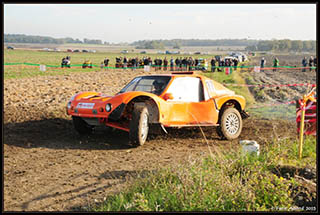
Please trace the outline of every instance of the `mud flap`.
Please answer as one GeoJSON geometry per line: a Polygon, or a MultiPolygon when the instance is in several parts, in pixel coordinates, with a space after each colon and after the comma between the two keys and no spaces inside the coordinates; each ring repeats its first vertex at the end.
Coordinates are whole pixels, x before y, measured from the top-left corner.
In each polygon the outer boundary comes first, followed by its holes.
{"type": "Polygon", "coordinates": [[[243,110],[240,112],[242,119],[245,119],[251,116],[245,111],[243,110]]]}

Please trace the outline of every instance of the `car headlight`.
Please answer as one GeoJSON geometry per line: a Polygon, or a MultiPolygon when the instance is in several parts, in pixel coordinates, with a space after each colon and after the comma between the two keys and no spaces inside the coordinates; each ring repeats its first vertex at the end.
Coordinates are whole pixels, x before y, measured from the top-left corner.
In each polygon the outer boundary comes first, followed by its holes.
{"type": "Polygon", "coordinates": [[[107,103],[105,108],[107,112],[110,112],[112,110],[112,106],[109,102],[108,105],[107,103]]]}

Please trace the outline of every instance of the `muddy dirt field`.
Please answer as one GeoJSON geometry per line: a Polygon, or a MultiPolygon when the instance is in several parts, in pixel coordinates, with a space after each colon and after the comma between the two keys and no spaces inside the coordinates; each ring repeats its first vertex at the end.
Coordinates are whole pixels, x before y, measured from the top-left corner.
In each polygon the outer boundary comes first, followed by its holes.
{"type": "MultiPolygon", "coordinates": [[[[308,69],[304,72],[300,69],[278,69],[277,71],[267,70],[260,72],[249,72],[253,80],[246,80],[247,84],[269,85],[290,84],[316,84],[316,72],[313,68],[312,70],[308,69]]],[[[301,99],[301,95],[306,94],[313,88],[310,86],[292,86],[288,87],[276,87],[271,88],[267,87],[251,87],[249,88],[251,92],[254,96],[256,101],[263,102],[279,103],[301,99]]],[[[298,59],[303,59],[304,55],[297,56],[277,55],[280,62],[280,66],[294,66],[301,67],[301,63],[298,59]]],[[[259,65],[260,63],[261,57],[255,57],[250,61],[250,65],[259,65]]],[[[272,62],[273,58],[270,56],[266,56],[266,67],[272,67],[272,62]]]]}
{"type": "MultiPolygon", "coordinates": [[[[107,94],[113,94],[117,92],[129,81],[135,76],[146,73],[139,71],[111,71],[102,72],[98,71],[87,73],[74,73],[70,75],[4,80],[4,211],[74,211],[103,200],[105,196],[119,191],[130,183],[130,178],[140,175],[144,176],[160,167],[178,165],[194,159],[203,157],[217,146],[222,146],[227,150],[238,146],[238,140],[232,141],[223,141],[218,138],[214,128],[207,128],[203,130],[209,143],[206,143],[199,129],[171,129],[168,135],[153,136],[145,145],[136,148],[128,145],[128,133],[119,130],[109,133],[103,128],[97,128],[94,134],[90,136],[79,136],[74,129],[70,116],[65,115],[65,106],[71,96],[80,91],[98,91],[107,94]]],[[[245,121],[243,131],[239,139],[254,139],[262,145],[275,139],[289,138],[296,139],[296,122],[284,121],[272,121],[250,118],[245,121]]]]}

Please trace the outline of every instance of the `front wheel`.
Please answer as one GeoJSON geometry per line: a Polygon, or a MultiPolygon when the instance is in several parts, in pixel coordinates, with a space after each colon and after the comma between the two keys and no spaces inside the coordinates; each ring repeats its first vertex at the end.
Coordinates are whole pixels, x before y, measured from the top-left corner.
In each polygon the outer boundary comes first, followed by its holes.
{"type": "Polygon", "coordinates": [[[130,127],[129,136],[130,142],[134,145],[140,146],[144,144],[147,138],[149,130],[149,122],[148,124],[149,119],[149,115],[148,110],[146,106],[136,106],[132,114],[132,119],[130,122],[130,127]]]}
{"type": "Polygon", "coordinates": [[[232,140],[238,138],[242,130],[242,119],[240,114],[238,110],[234,108],[228,108],[226,109],[225,109],[221,116],[220,123],[219,127],[217,129],[219,136],[221,136],[227,139],[228,140],[232,140]]]}

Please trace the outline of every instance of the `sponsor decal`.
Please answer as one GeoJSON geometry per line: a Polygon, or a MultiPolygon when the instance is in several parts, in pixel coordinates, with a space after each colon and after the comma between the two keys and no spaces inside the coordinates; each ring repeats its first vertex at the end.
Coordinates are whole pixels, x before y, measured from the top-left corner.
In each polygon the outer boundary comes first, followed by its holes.
{"type": "Polygon", "coordinates": [[[93,108],[95,104],[96,103],[78,103],[78,104],[76,108],[89,109],[93,109],[93,108]]]}

